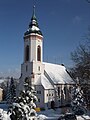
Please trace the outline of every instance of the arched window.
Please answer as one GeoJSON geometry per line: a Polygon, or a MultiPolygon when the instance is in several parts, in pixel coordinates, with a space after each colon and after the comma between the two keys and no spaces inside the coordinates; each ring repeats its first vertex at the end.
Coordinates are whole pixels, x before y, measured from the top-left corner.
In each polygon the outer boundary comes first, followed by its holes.
{"type": "Polygon", "coordinates": [[[25,51],[25,61],[29,61],[29,46],[27,44],[25,51]]]}
{"type": "Polygon", "coordinates": [[[37,61],[41,61],[41,47],[39,45],[37,48],[37,61]]]}

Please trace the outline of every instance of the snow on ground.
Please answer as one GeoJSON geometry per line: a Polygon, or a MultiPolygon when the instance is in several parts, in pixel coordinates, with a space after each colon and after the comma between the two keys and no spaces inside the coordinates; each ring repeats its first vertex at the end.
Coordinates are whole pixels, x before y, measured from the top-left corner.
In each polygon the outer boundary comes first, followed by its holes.
{"type": "Polygon", "coordinates": [[[83,115],[81,116],[77,116],[77,120],[90,120],[90,117],[87,115],[83,115]]]}
{"type": "MultiPolygon", "coordinates": [[[[51,109],[51,110],[42,111],[38,113],[38,120],[58,120],[58,119],[60,115],[61,114],[57,112],[60,112],[57,110],[55,111],[51,109]]],[[[7,116],[7,111],[3,111],[1,108],[0,111],[2,115],[1,117],[0,115],[0,120],[11,120],[9,116],[8,114],[7,116]]],[[[77,116],[77,120],[90,120],[90,117],[88,115],[85,115],[81,116],[77,116]]]]}
{"type": "Polygon", "coordinates": [[[1,120],[11,120],[9,116],[8,114],[7,116],[7,111],[4,111],[3,114],[3,119],[1,120]]]}
{"type": "Polygon", "coordinates": [[[40,114],[38,117],[39,120],[43,120],[49,118],[47,116],[40,114]]]}
{"type": "MultiPolygon", "coordinates": [[[[61,109],[55,109],[57,110],[49,109],[47,110],[38,112],[37,115],[38,113],[38,120],[58,120],[58,119],[61,114],[59,113],[61,113],[61,109]]],[[[10,118],[8,114],[7,116],[7,111],[5,110],[9,107],[5,104],[0,104],[0,120],[10,120],[10,118]]],[[[90,117],[87,115],[83,115],[81,116],[77,116],[77,120],[90,120],[90,117]]],[[[90,112],[89,111],[89,113],[90,113],[90,112]]]]}
{"type": "Polygon", "coordinates": [[[43,119],[39,119],[42,120],[46,119],[45,120],[51,119],[49,120],[57,120],[59,118],[60,114],[60,109],[52,110],[54,109],[50,109],[48,110],[43,111],[39,112],[38,113],[39,117],[43,119]]]}
{"type": "MultiPolygon", "coordinates": [[[[41,118],[38,120],[58,120],[58,119],[61,114],[59,113],[61,113],[61,109],[55,109],[57,110],[50,109],[48,110],[39,112],[38,115],[40,116],[37,118],[41,118]]],[[[90,116],[86,115],[81,115],[83,116],[77,116],[77,120],[90,120],[90,116]]]]}
{"type": "Polygon", "coordinates": [[[11,120],[8,114],[7,115],[7,111],[2,111],[4,110],[0,108],[0,120],[11,120]]]}

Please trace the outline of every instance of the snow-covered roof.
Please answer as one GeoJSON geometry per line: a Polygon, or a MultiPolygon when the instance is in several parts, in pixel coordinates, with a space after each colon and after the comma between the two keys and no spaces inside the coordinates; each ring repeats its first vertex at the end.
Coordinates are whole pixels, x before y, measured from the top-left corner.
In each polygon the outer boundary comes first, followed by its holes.
{"type": "Polygon", "coordinates": [[[29,28],[33,31],[37,30],[35,31],[37,31],[41,30],[36,26],[32,26],[32,28],[29,28]]]}
{"type": "Polygon", "coordinates": [[[65,66],[55,64],[49,63],[44,62],[45,66],[45,70],[48,75],[49,76],[51,81],[55,84],[74,84],[74,81],[73,80],[67,72],[65,66]]]}
{"type": "Polygon", "coordinates": [[[39,78],[35,84],[37,85],[41,85],[45,88],[43,89],[54,89],[52,85],[49,80],[45,77],[46,76],[42,74],[39,78]]]}
{"type": "Polygon", "coordinates": [[[35,84],[37,85],[41,85],[45,88],[43,89],[54,89],[54,85],[57,84],[74,84],[74,81],[73,80],[69,75],[66,70],[65,66],[55,64],[43,62],[44,66],[45,64],[44,75],[42,72],[39,78],[38,79],[35,84]]]}

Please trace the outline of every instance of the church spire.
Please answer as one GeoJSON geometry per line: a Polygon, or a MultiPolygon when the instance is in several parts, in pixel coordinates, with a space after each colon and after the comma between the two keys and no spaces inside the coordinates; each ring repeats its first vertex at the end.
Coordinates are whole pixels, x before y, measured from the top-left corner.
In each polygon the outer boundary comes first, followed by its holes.
{"type": "Polygon", "coordinates": [[[33,7],[33,12],[30,24],[29,23],[29,28],[28,29],[25,33],[24,35],[27,35],[33,33],[37,34],[42,36],[42,33],[39,28],[37,20],[35,13],[35,4],[33,7]]]}
{"type": "Polygon", "coordinates": [[[35,4],[33,7],[33,12],[32,19],[36,19],[35,12],[35,4]]]}

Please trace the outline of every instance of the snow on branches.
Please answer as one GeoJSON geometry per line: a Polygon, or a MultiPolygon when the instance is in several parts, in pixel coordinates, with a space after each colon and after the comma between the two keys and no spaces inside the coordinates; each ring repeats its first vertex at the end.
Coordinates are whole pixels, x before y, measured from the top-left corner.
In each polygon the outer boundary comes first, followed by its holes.
{"type": "Polygon", "coordinates": [[[25,89],[21,91],[20,95],[16,98],[15,103],[13,103],[13,104],[9,110],[8,113],[12,114],[10,116],[11,120],[30,120],[30,119],[32,116],[35,117],[37,116],[36,111],[34,109],[36,108],[35,101],[37,101],[37,97],[34,95],[35,93],[34,87],[30,84],[29,79],[27,79],[29,80],[24,82],[24,87],[25,89]]]}

